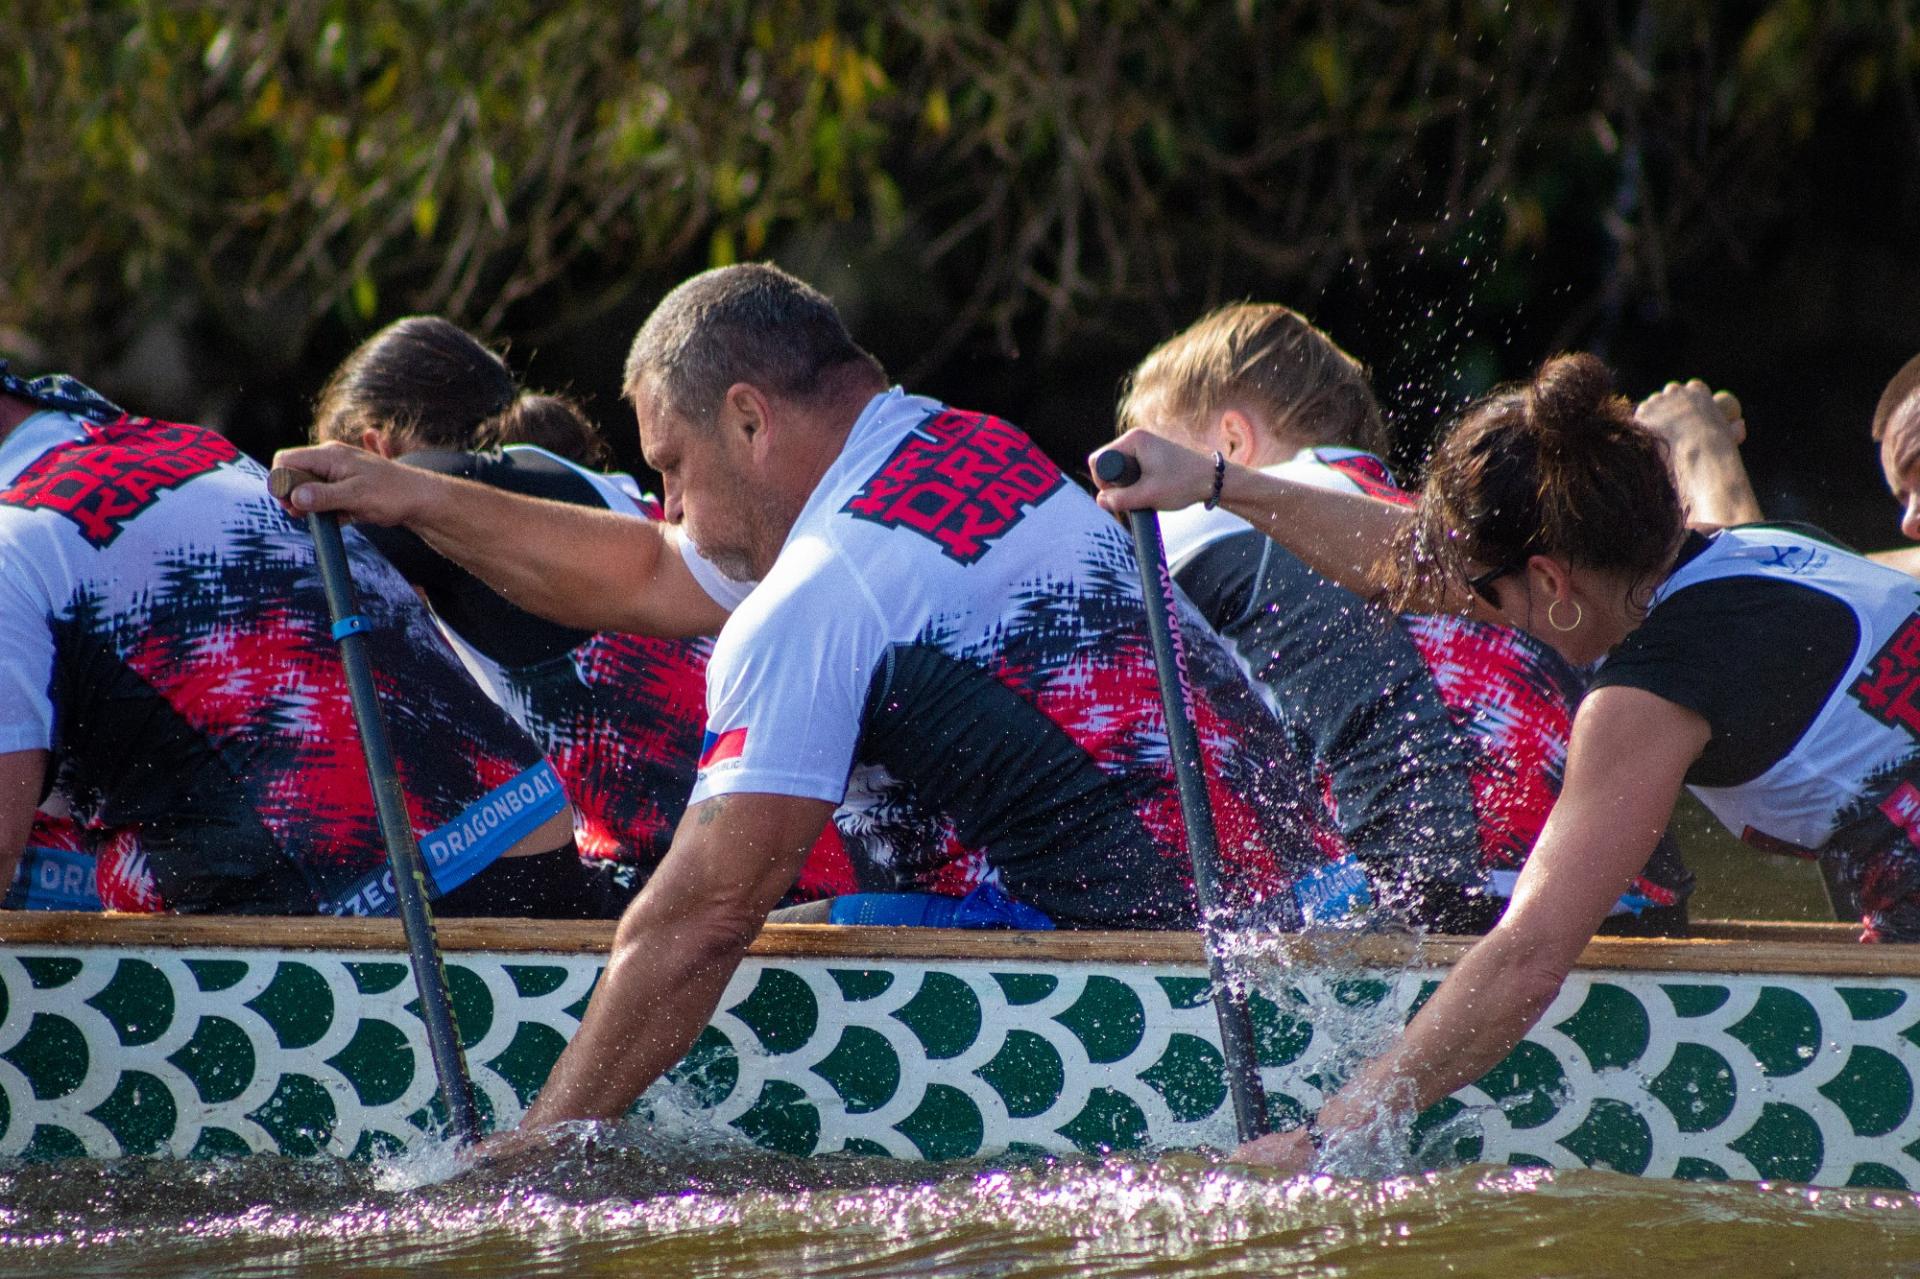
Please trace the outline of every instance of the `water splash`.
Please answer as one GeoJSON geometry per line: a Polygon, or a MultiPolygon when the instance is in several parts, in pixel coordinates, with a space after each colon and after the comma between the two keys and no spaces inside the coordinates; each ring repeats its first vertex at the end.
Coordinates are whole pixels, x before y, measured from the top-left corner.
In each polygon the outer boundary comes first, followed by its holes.
{"type": "Polygon", "coordinates": [[[420,1134],[403,1150],[378,1156],[370,1164],[371,1180],[375,1189],[397,1193],[418,1190],[443,1183],[471,1171],[473,1157],[450,1135],[443,1134],[420,1134]]]}
{"type": "MultiPolygon", "coordinates": [[[[1401,980],[1410,970],[1423,932],[1391,912],[1378,910],[1344,924],[1285,935],[1244,930],[1222,933],[1219,942],[1226,967],[1243,994],[1270,1002],[1284,1021],[1311,1026],[1311,1042],[1284,1069],[1267,1072],[1276,1128],[1294,1127],[1342,1087],[1358,1067],[1393,1043],[1410,1012],[1402,997],[1411,984],[1401,980]]],[[[1347,1177],[1387,1177],[1419,1170],[1431,1143],[1416,1141],[1415,1115],[1409,1105],[1381,1104],[1365,1129],[1332,1138],[1316,1162],[1316,1171],[1347,1177]]]]}

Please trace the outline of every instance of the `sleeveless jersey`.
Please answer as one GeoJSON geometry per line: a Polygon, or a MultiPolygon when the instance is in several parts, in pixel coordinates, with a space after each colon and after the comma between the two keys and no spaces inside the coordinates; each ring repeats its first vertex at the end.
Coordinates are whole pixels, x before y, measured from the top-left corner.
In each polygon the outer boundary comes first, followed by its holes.
{"type": "MultiPolygon", "coordinates": [[[[392,887],[310,537],[265,492],[264,471],[211,431],[139,418],[74,396],[28,419],[0,443],[0,750],[49,750],[53,790],[97,858],[95,892],[108,908],[383,914],[393,911],[392,887]]],[[[566,804],[559,781],[528,738],[471,683],[408,587],[352,528],[344,536],[409,809],[437,893],[455,889],[566,804]]]]}
{"type": "MultiPolygon", "coordinates": [[[[871,400],[801,514],[770,572],[740,603],[717,640],[709,670],[708,731],[692,802],[743,791],[808,797],[839,804],[848,891],[929,891],[958,896],[989,879],[1065,926],[1191,927],[1195,918],[1186,849],[1131,540],[1016,427],[894,391],[871,400]]],[[[1181,624],[1233,901],[1283,928],[1340,908],[1352,888],[1331,866],[1307,778],[1219,640],[1183,600],[1181,624]]]]}
{"type": "Polygon", "coordinates": [[[1733,786],[1689,786],[1708,809],[1731,831],[1759,847],[1820,857],[1829,863],[1842,890],[1861,907],[1870,936],[1920,941],[1920,702],[1920,582],[1790,528],[1753,526],[1721,530],[1698,555],[1678,568],[1656,591],[1648,618],[1653,622],[1662,603],[1697,584],[1742,577],[1789,582],[1836,598],[1853,610],[1859,637],[1845,674],[1791,749],[1758,777],[1733,786]]]}

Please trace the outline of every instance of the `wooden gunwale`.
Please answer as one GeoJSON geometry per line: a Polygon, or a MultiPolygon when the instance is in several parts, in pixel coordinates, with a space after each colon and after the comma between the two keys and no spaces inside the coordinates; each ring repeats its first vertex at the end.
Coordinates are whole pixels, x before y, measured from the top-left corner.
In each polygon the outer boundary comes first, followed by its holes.
{"type": "MultiPolygon", "coordinates": [[[[968,961],[1067,964],[1198,966],[1205,962],[1198,934],[1179,932],[1009,932],[768,924],[749,951],[753,958],[904,962],[968,961]]],[[[1580,970],[1801,975],[1812,977],[1920,977],[1920,946],[1860,945],[1855,925],[1701,920],[1693,937],[1684,940],[1596,938],[1581,953],[1580,970]]],[[[42,946],[404,952],[404,936],[395,920],[237,916],[227,917],[20,912],[0,914],[0,947],[42,946]]],[[[444,919],[437,925],[442,949],[449,953],[606,954],[615,932],[612,922],[444,919]]],[[[1430,937],[1416,944],[1399,938],[1361,937],[1341,945],[1342,964],[1446,967],[1472,945],[1472,938],[1430,937]]],[[[1277,945],[1307,963],[1320,953],[1314,942],[1286,938],[1277,945]]]]}

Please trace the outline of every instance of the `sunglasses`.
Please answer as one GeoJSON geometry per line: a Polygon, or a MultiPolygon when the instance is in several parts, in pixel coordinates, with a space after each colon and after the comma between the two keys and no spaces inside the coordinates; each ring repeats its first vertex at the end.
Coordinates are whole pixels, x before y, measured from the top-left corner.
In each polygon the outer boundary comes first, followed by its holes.
{"type": "Polygon", "coordinates": [[[1472,592],[1491,607],[1496,609],[1500,608],[1500,601],[1491,588],[1498,579],[1520,571],[1525,565],[1525,561],[1521,560],[1508,563],[1466,579],[1466,584],[1472,592]]]}

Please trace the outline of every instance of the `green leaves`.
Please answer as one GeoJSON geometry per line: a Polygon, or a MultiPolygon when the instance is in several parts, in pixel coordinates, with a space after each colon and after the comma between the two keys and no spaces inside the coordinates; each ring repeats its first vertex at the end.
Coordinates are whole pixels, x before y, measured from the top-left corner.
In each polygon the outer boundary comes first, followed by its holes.
{"type": "Polygon", "coordinates": [[[274,336],[262,373],[311,359],[323,324],[356,332],[405,311],[437,311],[489,334],[532,311],[557,335],[658,290],[689,269],[774,253],[799,228],[844,225],[844,241],[911,267],[955,330],[929,340],[930,358],[988,330],[1012,350],[1014,327],[1034,322],[1054,349],[1091,316],[1146,300],[1187,309],[1200,281],[1258,275],[1277,292],[1307,291],[1351,259],[1444,246],[1468,220],[1493,219],[1493,243],[1535,247],[1601,206],[1628,153],[1645,165],[1632,270],[1664,269],[1757,223],[1827,109],[1893,106],[1912,97],[1920,50],[1899,0],[1775,0],[1739,12],[1654,0],[1645,33],[1609,28],[1598,10],[1549,0],[1356,6],[1241,0],[1234,4],[944,0],[890,7],[754,0],[636,2],[428,0],[11,0],[12,56],[0,61],[0,332],[26,329],[80,370],[103,362],[158,317],[214,318],[241,349],[274,336]]]}
{"type": "Polygon", "coordinates": [[[80,367],[104,357],[100,337],[186,305],[229,317],[244,336],[248,307],[297,303],[308,330],[334,314],[358,329],[399,311],[441,310],[481,329],[498,327],[511,303],[538,295],[588,258],[620,264],[609,284],[630,289],[633,274],[680,263],[692,237],[705,237],[715,262],[762,251],[779,228],[818,216],[853,217],[878,200],[886,223],[898,225],[903,201],[877,161],[885,133],[868,119],[894,92],[865,30],[845,30],[800,4],[644,5],[421,3],[416,0],[227,0],[209,5],[166,0],[87,7],[24,0],[10,27],[26,45],[0,71],[0,166],[10,177],[0,198],[11,246],[0,281],[0,325],[31,323],[43,341],[80,367]]]}

